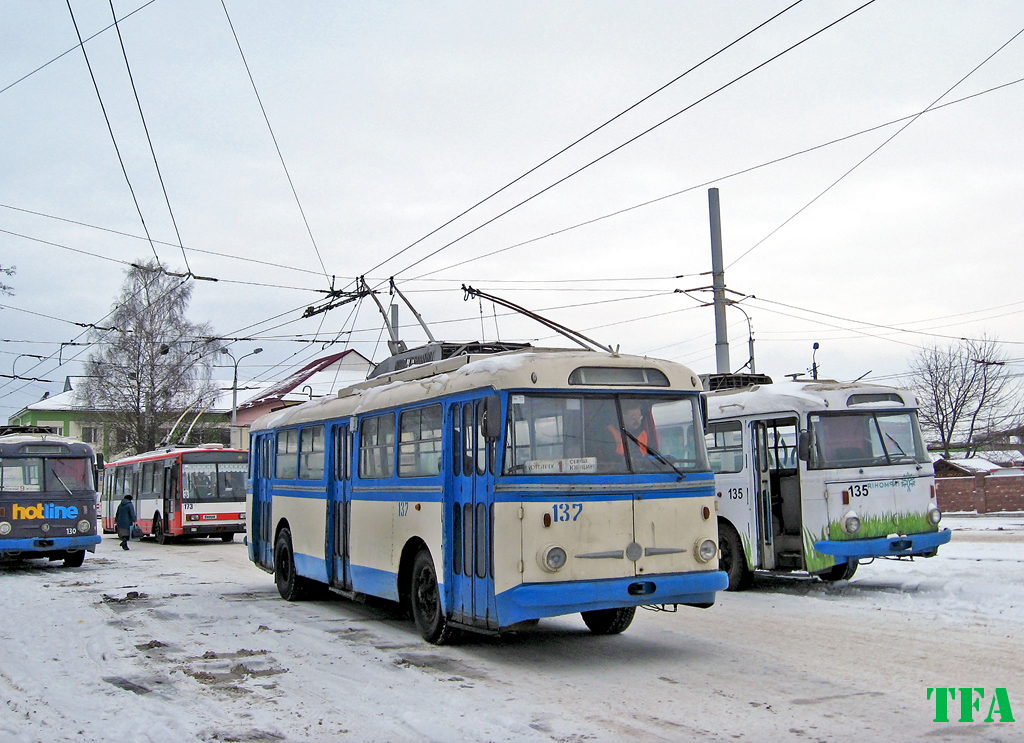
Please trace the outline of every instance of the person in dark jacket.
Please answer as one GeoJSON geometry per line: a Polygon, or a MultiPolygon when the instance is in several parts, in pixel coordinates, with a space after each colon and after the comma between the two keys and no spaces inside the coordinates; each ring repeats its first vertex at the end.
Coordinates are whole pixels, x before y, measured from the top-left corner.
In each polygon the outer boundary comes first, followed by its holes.
{"type": "Polygon", "coordinates": [[[132,528],[137,523],[137,518],[131,494],[126,494],[117,508],[115,516],[115,524],[117,533],[120,539],[120,545],[123,550],[129,550],[128,541],[130,539],[132,528]]]}

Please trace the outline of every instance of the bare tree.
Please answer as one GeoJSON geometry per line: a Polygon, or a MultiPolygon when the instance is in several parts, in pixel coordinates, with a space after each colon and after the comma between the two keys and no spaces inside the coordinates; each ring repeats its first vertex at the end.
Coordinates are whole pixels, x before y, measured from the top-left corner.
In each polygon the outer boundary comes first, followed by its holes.
{"type": "Polygon", "coordinates": [[[86,365],[86,380],[79,392],[91,406],[101,414],[108,429],[130,454],[150,450],[157,446],[166,430],[185,413],[193,409],[198,414],[213,400],[217,391],[210,381],[214,355],[220,344],[212,339],[210,325],[189,323],[185,317],[193,286],[187,279],[168,274],[160,264],[153,261],[133,265],[129,270],[109,322],[115,329],[111,331],[95,331],[93,339],[101,348],[89,356],[86,365]]]}
{"type": "Polygon", "coordinates": [[[919,394],[921,421],[926,430],[935,436],[947,459],[953,447],[963,448],[966,456],[973,455],[995,429],[1006,421],[1014,391],[1006,366],[1006,355],[994,339],[983,338],[979,340],[967,340],[944,346],[932,346],[919,353],[911,363],[912,385],[919,394]]]}
{"type": "MultiPolygon", "coordinates": [[[[13,276],[16,272],[16,266],[6,267],[0,265],[0,275],[13,276]]],[[[13,288],[1,282],[0,283],[0,295],[13,296],[13,288]]]]}

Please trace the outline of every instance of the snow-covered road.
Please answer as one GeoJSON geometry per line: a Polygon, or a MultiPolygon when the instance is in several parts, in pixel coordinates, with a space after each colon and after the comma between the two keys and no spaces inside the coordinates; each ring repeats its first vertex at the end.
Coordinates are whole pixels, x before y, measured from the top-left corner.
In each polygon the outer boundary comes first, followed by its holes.
{"type": "Polygon", "coordinates": [[[390,605],[357,604],[339,598],[294,604],[279,600],[271,578],[248,563],[243,544],[199,541],[178,545],[135,543],[124,553],[110,536],[80,569],[64,569],[59,563],[0,566],[0,743],[68,741],[560,741],[713,741],[1024,740],[1024,517],[947,518],[955,536],[936,559],[862,566],[852,582],[829,585],[806,579],[762,579],[746,594],[722,593],[713,609],[641,613],[623,636],[592,637],[577,616],[544,621],[531,631],[501,639],[471,638],[453,647],[430,647],[390,605]],[[959,692],[948,723],[934,723],[935,703],[926,699],[927,687],[969,687],[987,690],[973,723],[959,721],[959,692]],[[1005,687],[1017,722],[983,722],[995,687],[1005,687]]]}

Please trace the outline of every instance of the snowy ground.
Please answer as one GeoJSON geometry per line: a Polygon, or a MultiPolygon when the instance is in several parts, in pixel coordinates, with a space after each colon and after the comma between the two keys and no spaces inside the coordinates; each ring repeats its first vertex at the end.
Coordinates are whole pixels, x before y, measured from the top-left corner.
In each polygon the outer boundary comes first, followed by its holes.
{"type": "Polygon", "coordinates": [[[279,600],[271,578],[248,563],[242,543],[198,542],[165,546],[137,542],[125,553],[110,536],[80,569],[65,569],[58,563],[0,566],[0,743],[68,741],[560,741],[961,741],[1024,741],[1024,517],[945,518],[956,533],[937,558],[910,563],[882,562],[862,566],[852,582],[829,585],[806,579],[763,578],[746,594],[723,593],[711,610],[681,609],[677,614],[642,612],[621,637],[591,637],[577,615],[547,621],[527,633],[503,639],[471,639],[457,646],[440,648],[422,644],[412,625],[388,605],[360,605],[340,599],[294,604],[279,600]],[[971,687],[987,689],[975,723],[958,723],[959,700],[950,707],[950,723],[936,723],[926,687],[971,687]],[[1017,723],[983,722],[994,687],[1006,687],[1017,723]]]}

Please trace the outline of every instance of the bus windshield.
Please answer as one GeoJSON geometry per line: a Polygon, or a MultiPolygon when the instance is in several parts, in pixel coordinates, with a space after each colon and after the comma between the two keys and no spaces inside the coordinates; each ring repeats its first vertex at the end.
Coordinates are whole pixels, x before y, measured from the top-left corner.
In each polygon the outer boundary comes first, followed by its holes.
{"type": "Polygon", "coordinates": [[[89,490],[93,488],[91,460],[81,458],[2,457],[0,461],[0,491],[9,492],[60,492],[89,490]]]}
{"type": "Polygon", "coordinates": [[[504,465],[504,475],[677,473],[709,470],[696,396],[672,397],[648,395],[599,395],[587,396],[535,395],[512,393],[510,397],[510,413],[504,465]]]}
{"type": "Polygon", "coordinates": [[[809,466],[813,469],[849,467],[868,467],[910,463],[925,463],[930,461],[924,446],[915,412],[860,412],[833,414],[811,414],[808,419],[813,443],[809,466]]]}
{"type": "Polygon", "coordinates": [[[247,463],[186,463],[182,465],[183,477],[183,499],[193,502],[238,501],[245,501],[245,479],[247,472],[247,463]]]}

